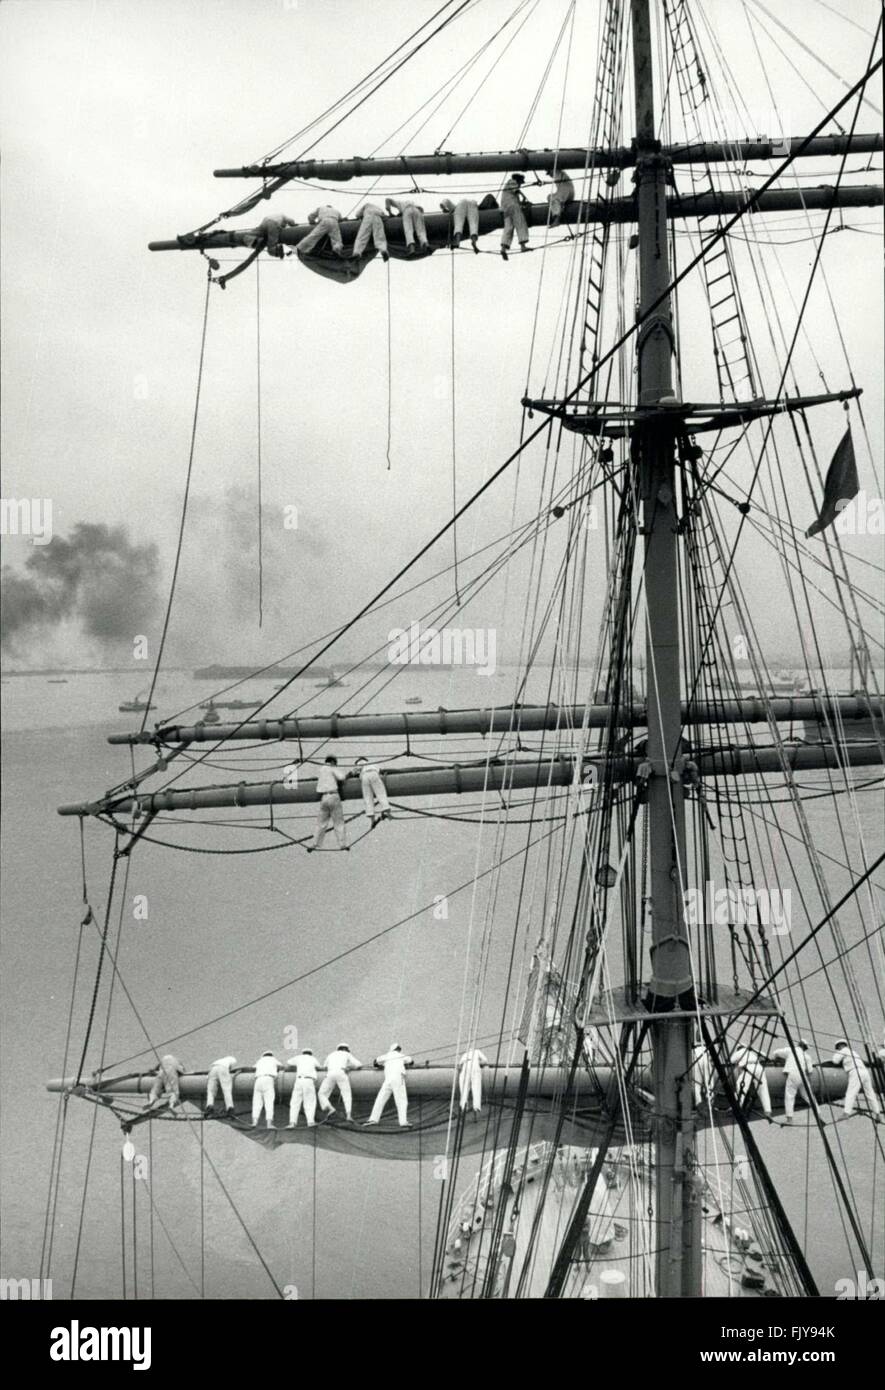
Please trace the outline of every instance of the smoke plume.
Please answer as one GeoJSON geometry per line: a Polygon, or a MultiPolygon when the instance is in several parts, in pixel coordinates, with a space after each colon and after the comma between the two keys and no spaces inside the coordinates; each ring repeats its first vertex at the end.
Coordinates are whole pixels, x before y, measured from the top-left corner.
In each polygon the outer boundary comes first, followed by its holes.
{"type": "Polygon", "coordinates": [[[49,545],[35,549],[25,562],[23,572],[4,565],[2,572],[2,639],[4,649],[13,652],[65,622],[75,622],[84,636],[104,647],[123,642],[131,643],[135,636],[146,631],[157,615],[159,602],[158,582],[159,562],[157,545],[132,543],[125,526],[110,527],[102,523],[77,522],[67,538],[56,536],[49,545]]]}

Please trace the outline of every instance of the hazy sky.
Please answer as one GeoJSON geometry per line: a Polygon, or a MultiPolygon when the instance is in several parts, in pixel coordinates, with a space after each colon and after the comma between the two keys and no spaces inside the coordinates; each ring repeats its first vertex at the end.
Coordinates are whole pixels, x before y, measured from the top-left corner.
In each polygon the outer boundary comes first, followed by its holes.
{"type": "MultiPolygon", "coordinates": [[[[186,467],[205,284],[204,263],[195,254],[148,254],[147,242],[201,225],[250,187],[212,179],[212,169],[256,158],[318,115],[437,8],[410,0],[3,0],[0,10],[2,116],[3,496],[52,497],[57,534],[84,520],[127,525],[134,544],[159,543],[165,591],[186,467]]],[[[373,263],[357,283],[343,287],[305,272],[294,259],[261,265],[261,314],[267,622],[262,638],[255,632],[256,288],[254,270],[211,296],[202,406],[173,640],[177,655],[270,658],[340,620],[436,529],[451,507],[451,257],[439,254],[417,266],[373,263]],[[388,285],[393,367],[391,469],[386,460],[388,285]],[[282,529],[282,507],[299,507],[298,533],[282,529]]],[[[517,0],[480,0],[317,149],[321,155],[578,144],[588,133],[600,4],[581,0],[527,128],[525,122],[568,7],[567,0],[528,3],[448,102],[392,132],[517,9],[517,0]],[[490,59],[516,34],[494,70],[490,59]]],[[[539,311],[530,386],[542,391],[573,257],[561,248],[510,260],[460,253],[455,262],[456,402],[459,499],[465,498],[516,444],[536,307],[539,311]]],[[[802,135],[845,87],[751,3],[703,0],[704,47],[725,108],[732,106],[711,38],[721,45],[750,113],[767,134],[774,93],[787,131],[802,135]],[[810,84],[802,83],[759,23],[765,24],[810,84]],[[753,15],[765,72],[753,47],[747,16],[753,15]]],[[[844,219],[860,229],[830,237],[822,257],[878,461],[882,451],[880,209],[860,209],[844,219]]],[[[780,363],[763,314],[791,334],[813,256],[819,213],[754,220],[753,233],[786,241],[768,287],[744,280],[767,390],[774,391],[780,363]]],[[[878,7],[873,0],[769,0],[768,8],[850,83],[865,67],[878,7]]],[[[800,387],[809,392],[849,383],[825,286],[817,283],[795,361],[800,387]]],[[[512,478],[500,483],[462,529],[463,550],[491,539],[537,507],[543,455],[535,449],[522,462],[515,505],[512,478]]],[[[780,639],[784,622],[769,603],[780,573],[774,553],[749,536],[745,574],[763,636],[780,639]]],[[[687,287],[682,294],[684,364],[696,398],[710,397],[710,354],[687,287]]],[[[274,204],[299,220],[327,196],[346,212],[366,188],[361,182],[328,194],[293,184],[274,204]]],[[[785,424],[778,427],[796,522],[807,526],[815,512],[785,424]]],[[[844,427],[841,409],[831,405],[813,417],[823,468],[844,427]]],[[[805,184],[834,181],[836,161],[802,161],[805,184]]],[[[861,485],[880,495],[863,437],[858,433],[861,485]]],[[[852,537],[848,548],[874,559],[882,547],[876,537],[852,537]]],[[[22,541],[4,542],[6,558],[18,566],[28,553],[22,541]]],[[[498,598],[471,610],[475,624],[494,619],[498,598]]],[[[881,155],[873,172],[852,173],[848,183],[881,181],[881,155]]],[[[879,119],[867,108],[857,128],[875,130],[879,119]]],[[[733,475],[749,477],[749,455],[740,455],[733,475]]],[[[821,619],[836,641],[840,626],[821,619]]]]}

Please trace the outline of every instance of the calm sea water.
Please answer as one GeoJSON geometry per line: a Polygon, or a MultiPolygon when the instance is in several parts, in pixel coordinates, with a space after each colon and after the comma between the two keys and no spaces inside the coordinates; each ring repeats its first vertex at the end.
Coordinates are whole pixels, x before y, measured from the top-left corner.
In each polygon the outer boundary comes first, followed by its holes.
{"type": "MultiPolygon", "coordinates": [[[[134,854],[125,893],[117,980],[107,1036],[105,1062],[137,1070],[148,1043],[189,1033],[172,1047],[194,1069],[229,1051],[248,1064],[266,1047],[284,1051],[284,1028],[296,1024],[300,1042],[323,1054],[344,1037],[364,1061],[397,1039],[418,1058],[451,1059],[472,1007],[489,882],[450,897],[449,921],[437,921],[426,906],[526,840],[526,826],[497,827],[421,818],[385,826],[345,856],[288,850],[254,855],[204,856],[148,845],[134,854]],[[329,959],[377,930],[417,912],[413,920],[349,957],[222,1023],[199,1025],[329,959]],[[147,921],[133,916],[136,895],[147,899],[147,921]]],[[[133,726],[115,707],[138,687],[121,676],[94,676],[51,686],[45,677],[16,678],[3,686],[2,1162],[2,1273],[9,1278],[37,1276],[58,1099],[44,1091],[45,1078],[61,1074],[80,908],[80,853],[77,823],[56,816],[56,805],[98,794],[127,775],[128,753],[107,746],[106,732],[133,726]]],[[[291,1146],[272,1154],[219,1126],[207,1133],[207,1150],[278,1283],[296,1285],[302,1297],[417,1297],[428,1284],[440,1189],[432,1165],[356,1160],[291,1146]]],[[[52,1266],[57,1297],[69,1292],[86,1165],[92,1157],[79,1260],[77,1295],[119,1297],[122,1290],[120,1218],[120,1131],[112,1117],[77,1101],[69,1106],[52,1266]]],[[[154,1291],[160,1297],[192,1297],[201,1282],[201,1167],[199,1146],[191,1126],[153,1125],[154,1291]]],[[[839,1277],[853,1273],[835,1193],[815,1137],[801,1125],[791,1132],[757,1126],[759,1141],[825,1295],[839,1277]]],[[[210,1169],[203,1168],[204,1285],[208,1297],[273,1297],[273,1289],[210,1169]]],[[[883,1261],[883,1167],[874,1168],[870,1122],[859,1118],[829,1131],[845,1165],[861,1223],[875,1245],[877,1273],[883,1261]]],[[[852,824],[844,796],[845,843],[827,798],[806,802],[809,825],[821,850],[860,869],[862,836],[870,859],[882,848],[879,792],[858,795],[859,824],[852,824]]],[[[500,876],[478,1034],[498,1032],[519,891],[519,859],[500,876]]],[[[489,679],[477,699],[476,676],[411,670],[373,708],[399,708],[405,694],[422,695],[425,708],[504,702],[512,696],[512,678],[489,679]]],[[[822,1057],[842,1027],[823,972],[783,1001],[791,1021],[813,1036],[822,1057]]],[[[110,831],[90,822],[86,836],[88,893],[98,916],[104,907],[112,851],[110,831]]],[[[156,834],[198,848],[238,848],[267,838],[241,829],[163,827],[156,834]]],[[[202,771],[200,782],[240,780],[283,760],[266,748],[202,771]]],[[[87,933],[74,1018],[74,1047],[81,1043],[96,955],[96,937],[87,933]]],[[[149,1205],[140,1190],[137,1203],[138,1294],[151,1293],[149,1205]]],[[[206,697],[210,687],[173,674],[159,692],[164,715],[206,697]]],[[[860,947],[852,956],[874,1023],[881,1027],[874,957],[860,947]]],[[[311,696],[310,711],[333,709],[345,691],[316,692],[306,683],[292,704],[311,696]]],[[[103,991],[88,1067],[97,1063],[108,1005],[103,991]]],[[[824,860],[834,899],[850,882],[847,871],[824,860]]],[[[813,921],[820,915],[807,864],[799,876],[813,921]]],[[[852,908],[840,920],[849,942],[864,930],[852,908]]],[[[518,963],[531,951],[540,918],[536,920],[516,948],[518,963]]],[[[286,824],[293,834],[310,825],[309,808],[291,807],[309,818],[286,824]]],[[[483,743],[465,740],[459,751],[482,757],[483,743]]],[[[792,813],[780,807],[778,821],[794,832],[792,813]]],[[[835,992],[845,1002],[845,983],[831,970],[835,992]]],[[[807,919],[794,909],[793,942],[807,919]]],[[[145,1127],[136,1132],[139,1152],[148,1152],[145,1127]]],[[[402,752],[401,741],[391,739],[383,755],[402,752]]],[[[545,698],[545,682],[523,698],[545,698]]],[[[802,785],[819,786],[821,774],[808,774],[802,785]]],[[[824,960],[835,954],[825,931],[824,960]]],[[[126,1288],[134,1293],[131,1253],[126,1288]]]]}

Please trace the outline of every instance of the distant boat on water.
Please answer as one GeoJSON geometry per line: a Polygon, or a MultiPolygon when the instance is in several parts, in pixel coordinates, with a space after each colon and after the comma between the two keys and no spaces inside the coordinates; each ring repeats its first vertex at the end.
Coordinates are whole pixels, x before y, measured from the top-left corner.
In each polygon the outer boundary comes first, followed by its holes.
{"type": "Polygon", "coordinates": [[[151,703],[142,700],[140,696],[136,696],[134,700],[122,702],[118,707],[119,712],[124,713],[139,713],[155,709],[157,707],[151,703]]]}
{"type": "Polygon", "coordinates": [[[316,688],[330,688],[343,686],[347,683],[339,678],[333,670],[324,680],[316,683],[316,688]]]}
{"type": "Polygon", "coordinates": [[[49,679],[47,683],[52,684],[67,684],[68,680],[65,678],[52,678],[54,679],[49,679]]]}
{"type": "Polygon", "coordinates": [[[404,703],[407,705],[418,705],[423,704],[422,697],[417,696],[413,696],[405,699],[404,703]]]}

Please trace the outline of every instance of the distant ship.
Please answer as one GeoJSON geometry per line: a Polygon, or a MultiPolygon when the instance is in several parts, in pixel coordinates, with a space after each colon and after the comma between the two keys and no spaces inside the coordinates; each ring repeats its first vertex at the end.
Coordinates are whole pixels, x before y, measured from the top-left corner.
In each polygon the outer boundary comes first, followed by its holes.
{"type": "Polygon", "coordinates": [[[346,683],[336,675],[332,670],[325,679],[316,683],[316,688],[331,688],[344,686],[346,683]]]}
{"type": "MultiPolygon", "coordinates": [[[[217,708],[214,702],[211,699],[205,704],[200,707],[204,711],[203,718],[201,722],[205,724],[215,724],[220,722],[220,716],[217,708]]],[[[249,708],[255,707],[250,705],[249,708]]]]}
{"type": "Polygon", "coordinates": [[[125,701],[118,706],[119,713],[138,713],[148,711],[157,707],[152,704],[144,701],[137,695],[133,701],[125,701]]]}
{"type": "Polygon", "coordinates": [[[47,683],[52,684],[67,684],[68,682],[67,678],[52,678],[54,679],[49,679],[47,683]]]}
{"type": "Polygon", "coordinates": [[[404,703],[407,705],[419,705],[423,702],[421,697],[417,696],[413,696],[405,699],[404,703]]]}

